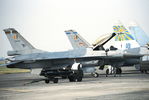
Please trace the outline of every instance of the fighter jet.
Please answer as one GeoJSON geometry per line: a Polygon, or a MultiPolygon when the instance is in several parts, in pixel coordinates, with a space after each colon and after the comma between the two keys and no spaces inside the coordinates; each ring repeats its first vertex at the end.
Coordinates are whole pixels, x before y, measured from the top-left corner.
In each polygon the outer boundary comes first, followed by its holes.
{"type": "Polygon", "coordinates": [[[67,51],[59,52],[50,52],[39,50],[34,47],[13,28],[9,28],[4,30],[5,33],[13,49],[13,51],[8,51],[8,56],[13,56],[10,58],[8,58],[8,62],[5,65],[9,68],[19,68],[35,70],[33,69],[39,69],[39,75],[46,77],[45,82],[45,83],[49,83],[51,81],[55,82],[53,83],[58,83],[58,78],[60,77],[64,77],[68,78],[70,82],[78,81],[78,82],[82,81],[83,76],[83,72],[82,69],[83,63],[91,61],[97,61],[98,59],[98,62],[94,63],[92,63],[88,66],[96,66],[104,63],[104,65],[108,64],[114,66],[115,68],[129,62],[130,63],[135,64],[140,62],[133,61],[134,59],[139,61],[140,57],[142,56],[141,54],[131,53],[130,53],[126,51],[124,52],[120,50],[114,51],[109,51],[105,52],[104,50],[102,51],[93,51],[92,49],[88,48],[84,48],[71,50],[67,51]]]}
{"type": "MultiPolygon", "coordinates": [[[[128,51],[138,53],[140,49],[138,42],[134,39],[133,34],[130,33],[119,20],[118,23],[116,23],[113,27],[114,33],[116,33],[116,36],[114,36],[114,41],[112,45],[111,44],[110,49],[116,48],[117,49],[126,51],[124,50],[130,50],[128,51]],[[134,49],[135,47],[135,51],[134,49]]],[[[108,69],[105,71],[109,74],[112,74],[113,72],[113,68],[112,66],[108,66],[108,69]]],[[[117,69],[117,73],[122,73],[121,67],[129,66],[133,66],[132,65],[128,63],[129,64],[125,64],[125,66],[121,66],[118,68],[117,69]]]]}
{"type": "MultiPolygon", "coordinates": [[[[114,32],[115,34],[116,32],[116,36],[114,35],[109,34],[105,34],[99,38],[91,45],[84,39],[83,39],[81,35],[76,32],[77,31],[71,30],[65,31],[71,44],[73,48],[92,48],[94,50],[105,50],[103,46],[112,38],[114,37],[114,47],[113,44],[110,48],[110,50],[115,50],[120,49],[125,51],[126,50],[130,50],[128,51],[137,53],[140,52],[142,54],[144,54],[146,50],[145,49],[142,53],[140,51],[142,47],[139,47],[144,45],[148,43],[149,43],[148,38],[148,37],[138,26],[134,25],[129,27],[131,30],[130,32],[127,30],[121,22],[120,22],[113,26],[114,32]],[[85,45],[81,46],[78,44],[81,43],[85,45]],[[68,33],[70,34],[67,34],[68,33]]],[[[120,73],[122,72],[121,67],[126,66],[131,66],[133,65],[129,63],[122,66],[116,68],[116,73],[120,73]]],[[[93,66],[89,67],[84,67],[84,70],[91,70],[87,72],[95,72],[95,68],[93,68],[97,66],[93,66]]],[[[109,65],[107,71],[106,69],[107,74],[112,73],[113,73],[113,67],[109,65]]],[[[142,58],[146,59],[145,58],[147,55],[142,58]]],[[[137,69],[138,65],[135,65],[137,69]]],[[[101,70],[103,67],[103,65],[101,69],[101,65],[100,68],[101,70]]],[[[98,75],[97,73],[96,77],[98,75]]],[[[143,72],[143,67],[142,70],[143,72]]],[[[134,60],[135,62],[135,59],[134,60]]]]}
{"type": "MultiPolygon", "coordinates": [[[[114,45],[119,49],[124,50],[128,50],[128,49],[132,51],[130,52],[136,52],[145,55],[140,59],[140,63],[135,65],[135,68],[139,70],[141,70],[141,72],[147,73],[147,70],[149,70],[148,63],[149,65],[149,57],[148,59],[149,53],[149,48],[148,50],[149,46],[148,44],[149,42],[149,38],[147,34],[135,23],[130,23],[129,28],[128,26],[129,30],[126,28],[124,26],[120,21],[117,25],[113,26],[114,31],[117,35],[114,37],[115,39],[114,45]]],[[[110,67],[109,68],[110,70],[110,67]]]]}
{"type": "MultiPolygon", "coordinates": [[[[104,46],[103,48],[104,44],[105,44],[112,38],[117,34],[113,33],[111,35],[111,33],[101,36],[100,39],[96,40],[93,44],[94,45],[89,44],[77,31],[73,30],[66,30],[65,32],[70,42],[72,47],[74,48],[72,49],[86,48],[90,48],[94,51],[99,50],[105,51],[104,46]]],[[[97,77],[100,75],[96,72],[96,68],[94,67],[100,67],[98,68],[103,69],[104,65],[103,63],[100,63],[100,66],[96,65],[98,66],[89,66],[89,64],[98,62],[98,60],[96,61],[92,61],[84,63],[82,67],[84,73],[91,73],[92,76],[97,77]]]]}
{"type": "MultiPolygon", "coordinates": [[[[108,50],[105,49],[104,46],[107,42],[108,43],[114,36],[114,38],[118,38],[116,37],[119,36],[120,32],[118,31],[121,30],[123,28],[124,30],[124,27],[123,26],[119,27],[119,25],[117,26],[112,27],[115,29],[115,28],[118,30],[113,31],[117,34],[106,34],[102,36],[99,37],[101,38],[99,38],[91,45],[79,34],[75,31],[73,30],[69,30],[65,31],[66,34],[71,44],[74,49],[81,48],[90,48],[94,51],[103,51],[107,52],[108,50]],[[80,44],[85,44],[83,45],[78,45],[80,44]]],[[[116,73],[121,74],[122,70],[121,69],[122,66],[132,66],[135,61],[137,62],[139,61],[135,59],[131,59],[132,63],[127,61],[127,63],[123,64],[122,65],[118,67],[119,66],[115,67],[116,68],[110,66],[112,64],[109,64],[109,67],[106,71],[107,75],[108,74],[112,72],[113,73],[115,69],[116,71],[116,73]]],[[[99,67],[99,69],[103,69],[105,64],[106,63],[101,62],[100,65],[96,66],[93,66],[85,67],[88,66],[88,63],[84,64],[83,69],[84,67],[84,72],[92,73],[95,72],[95,67],[99,67]]],[[[115,46],[110,46],[110,48],[108,48],[112,51],[115,51],[116,52],[118,48],[113,47],[115,46]]],[[[99,75],[95,73],[95,76],[97,76],[99,75]]],[[[127,48],[128,49],[127,50],[132,51],[130,50],[129,49],[131,48],[127,48]]],[[[126,49],[124,50],[125,49],[121,49],[123,50],[125,51],[126,49]]],[[[133,42],[131,41],[131,43],[135,43],[133,42]]],[[[89,63],[93,63],[95,62],[91,62],[89,63]]],[[[125,34],[124,31],[123,34],[125,34]]],[[[122,45],[120,44],[119,44],[120,46],[122,45]]],[[[130,36],[132,37],[131,34],[130,36]]],[[[126,43],[129,41],[125,42],[126,43]]],[[[135,41],[134,39],[133,41],[135,41]]],[[[118,61],[117,63],[119,63],[118,61]]]]}

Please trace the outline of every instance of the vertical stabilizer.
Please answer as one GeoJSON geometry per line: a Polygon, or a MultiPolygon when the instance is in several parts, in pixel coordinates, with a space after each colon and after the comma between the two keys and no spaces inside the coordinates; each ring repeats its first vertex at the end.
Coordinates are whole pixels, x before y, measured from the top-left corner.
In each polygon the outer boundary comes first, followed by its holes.
{"type": "Polygon", "coordinates": [[[9,51],[7,52],[8,56],[12,56],[25,54],[36,53],[43,52],[43,51],[36,49],[26,40],[13,28],[7,28],[9,29],[4,29],[4,31],[13,49],[13,51],[9,51]]]}
{"type": "Polygon", "coordinates": [[[142,46],[143,46],[149,43],[149,36],[141,29],[143,28],[139,28],[141,27],[137,25],[137,24],[133,22],[134,23],[130,23],[129,28],[130,32],[134,35],[134,37],[141,47],[142,46]]]}
{"type": "Polygon", "coordinates": [[[24,50],[35,49],[32,45],[19,34],[16,30],[12,28],[7,28],[9,29],[4,29],[4,31],[12,47],[15,51],[20,51],[24,50]]]}
{"type": "Polygon", "coordinates": [[[69,40],[71,44],[74,49],[83,48],[89,48],[90,46],[90,44],[84,39],[82,39],[84,38],[80,36],[76,31],[72,30],[68,30],[64,32],[67,34],[65,35],[67,35],[69,40]]]}
{"type": "Polygon", "coordinates": [[[125,50],[124,49],[136,48],[140,46],[139,45],[136,41],[133,36],[122,24],[123,23],[118,23],[120,24],[117,24],[113,26],[114,32],[115,34],[116,32],[115,40],[115,44],[117,48],[125,50]]]}

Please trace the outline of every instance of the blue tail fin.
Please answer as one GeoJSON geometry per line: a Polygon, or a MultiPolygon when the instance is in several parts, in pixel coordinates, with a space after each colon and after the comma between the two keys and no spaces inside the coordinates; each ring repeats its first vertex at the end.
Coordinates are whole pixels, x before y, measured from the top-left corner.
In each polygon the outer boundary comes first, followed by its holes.
{"type": "Polygon", "coordinates": [[[143,46],[149,43],[149,36],[136,24],[132,24],[134,25],[130,25],[129,28],[130,32],[131,32],[135,39],[139,44],[141,46],[143,46]]]}

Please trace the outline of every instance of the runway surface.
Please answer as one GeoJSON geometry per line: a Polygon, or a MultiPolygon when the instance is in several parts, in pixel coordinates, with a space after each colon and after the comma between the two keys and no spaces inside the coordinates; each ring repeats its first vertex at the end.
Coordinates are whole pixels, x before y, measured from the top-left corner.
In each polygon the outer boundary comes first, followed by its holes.
{"type": "Polygon", "coordinates": [[[29,74],[31,73],[10,74],[1,74],[0,77],[0,100],[149,100],[149,74],[142,74],[137,71],[131,71],[131,72],[123,74],[122,75],[117,77],[113,77],[113,75],[108,76],[110,77],[105,77],[104,73],[97,78],[95,78],[88,76],[85,77],[82,82],[70,82],[66,79],[60,79],[58,84],[50,83],[51,84],[46,84],[42,81],[30,84],[26,84],[36,80],[43,79],[43,77],[36,76],[29,74]]]}

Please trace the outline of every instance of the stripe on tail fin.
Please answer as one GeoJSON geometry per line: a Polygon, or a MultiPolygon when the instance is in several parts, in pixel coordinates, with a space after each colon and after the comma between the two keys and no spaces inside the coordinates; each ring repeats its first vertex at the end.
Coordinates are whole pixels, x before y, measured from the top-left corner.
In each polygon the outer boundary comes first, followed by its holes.
{"type": "Polygon", "coordinates": [[[89,48],[90,46],[90,44],[84,39],[82,39],[84,38],[80,36],[76,31],[72,30],[68,30],[64,32],[67,34],[65,35],[67,35],[69,40],[71,44],[74,49],[83,48],[89,48]]]}

